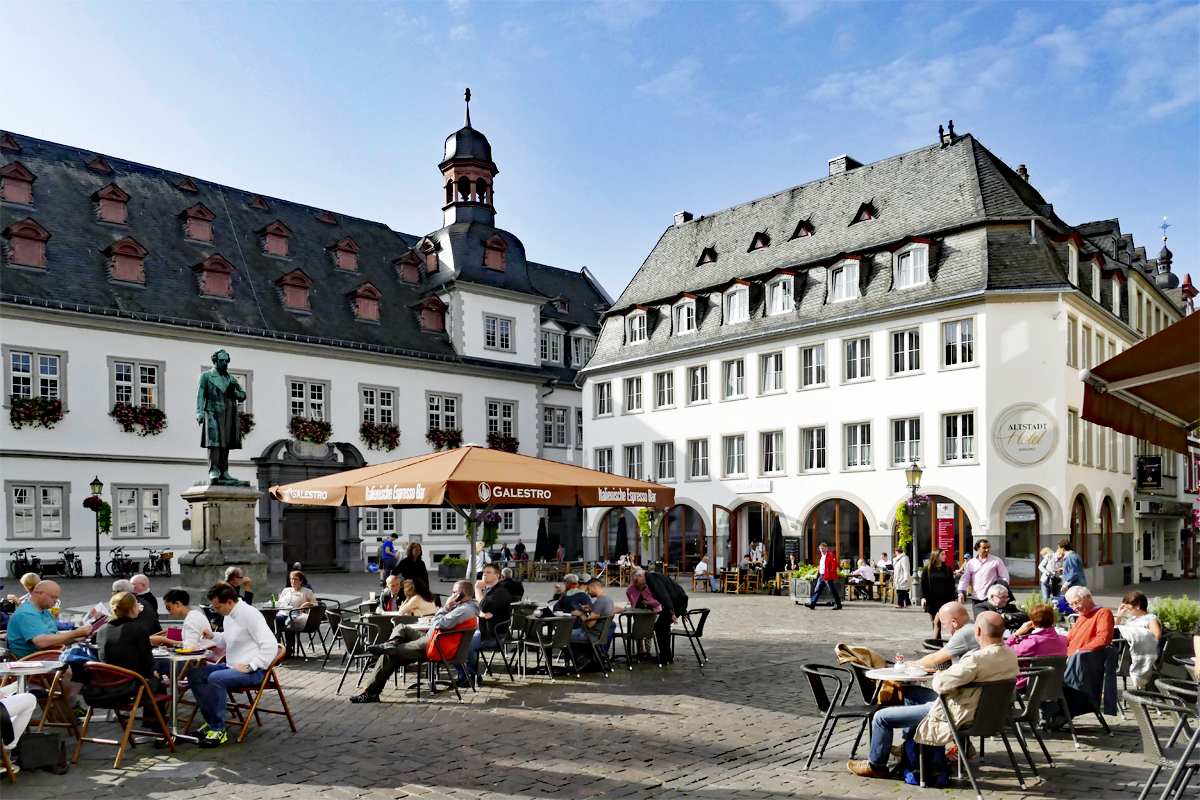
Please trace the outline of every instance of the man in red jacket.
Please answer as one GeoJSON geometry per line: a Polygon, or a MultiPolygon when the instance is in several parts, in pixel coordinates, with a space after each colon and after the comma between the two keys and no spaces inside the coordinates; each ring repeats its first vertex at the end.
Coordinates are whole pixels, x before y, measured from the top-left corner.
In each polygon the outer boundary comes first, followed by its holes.
{"type": "Polygon", "coordinates": [[[819,544],[818,575],[817,585],[808,607],[814,610],[823,588],[828,588],[833,600],[835,610],[841,610],[842,603],[835,584],[838,575],[836,555],[830,552],[827,544],[823,542],[819,544]]]}

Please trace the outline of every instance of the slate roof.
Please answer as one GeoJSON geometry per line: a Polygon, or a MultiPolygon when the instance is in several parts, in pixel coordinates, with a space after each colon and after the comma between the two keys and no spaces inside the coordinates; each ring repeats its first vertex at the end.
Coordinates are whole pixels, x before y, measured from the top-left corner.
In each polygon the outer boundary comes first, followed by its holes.
{"type": "Polygon", "coordinates": [[[591,281],[581,274],[534,262],[528,262],[529,280],[540,293],[552,299],[541,308],[542,319],[555,319],[569,330],[573,327],[584,326],[595,332],[599,330],[601,314],[607,310],[609,304],[606,299],[591,281]],[[559,312],[556,301],[559,297],[568,301],[568,311],[559,312]]]}
{"type": "MultiPolygon", "coordinates": [[[[211,328],[465,363],[456,353],[445,335],[422,332],[413,306],[437,289],[441,280],[415,285],[400,282],[394,262],[423,238],[393,230],[386,225],[242,190],[111,156],[104,157],[112,172],[88,169],[97,153],[21,135],[13,135],[21,151],[2,150],[4,166],[18,160],[35,175],[33,206],[0,202],[0,229],[30,217],[52,234],[46,246],[48,268],[43,271],[5,265],[0,272],[0,291],[7,302],[211,328]],[[146,249],[144,286],[111,281],[104,249],[129,236],[146,249]],[[234,265],[231,300],[201,297],[194,266],[217,253],[234,265]],[[310,292],[311,314],[296,313],[284,307],[276,280],[299,268],[314,282],[310,292]],[[113,182],[129,195],[127,224],[99,222],[91,195],[113,182]],[[185,240],[181,212],[201,202],[214,214],[212,243],[185,240]],[[356,320],[348,294],[369,281],[380,293],[380,324],[356,320]],[[259,230],[278,220],[290,230],[287,259],[264,254],[259,230]],[[349,236],[358,248],[358,271],[338,270],[328,248],[349,236]]],[[[527,274],[523,246],[514,235],[475,223],[465,223],[433,233],[459,264],[456,280],[495,285],[541,297],[527,274]],[[482,269],[482,241],[497,232],[506,239],[509,268],[502,274],[482,269]]],[[[591,284],[582,274],[538,267],[558,273],[554,291],[590,292],[591,284]]],[[[577,323],[596,325],[596,314],[581,303],[577,323]]],[[[504,370],[522,371],[505,362],[504,370]]]]}

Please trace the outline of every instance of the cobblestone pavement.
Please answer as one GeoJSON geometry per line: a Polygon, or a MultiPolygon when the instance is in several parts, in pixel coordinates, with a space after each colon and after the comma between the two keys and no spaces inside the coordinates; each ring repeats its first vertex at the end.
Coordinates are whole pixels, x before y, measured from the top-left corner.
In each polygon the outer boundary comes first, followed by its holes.
{"type": "MultiPolygon", "coordinates": [[[[268,718],[241,743],[206,752],[186,744],[174,755],[143,746],[128,751],[122,768],[112,769],[115,748],[89,743],[66,777],[31,771],[0,791],[7,798],[255,798],[428,798],[583,798],[587,797],[774,798],[778,797],[921,798],[931,793],[891,779],[861,779],[846,772],[852,735],[845,726],[813,771],[802,770],[820,721],[799,665],[809,662],[833,663],[833,645],[840,641],[865,643],[884,653],[915,653],[928,630],[927,616],[915,610],[900,611],[874,603],[847,603],[845,611],[809,610],[780,597],[693,594],[692,605],[713,608],[705,638],[711,662],[701,671],[685,643],[671,667],[636,666],[609,676],[585,675],[583,679],[489,679],[480,693],[458,704],[452,691],[421,700],[390,687],[379,705],[351,706],[349,688],[333,696],[341,670],[336,655],[324,670],[318,662],[287,662],[282,681],[299,729],[293,734],[282,718],[268,718]]],[[[1056,764],[1050,768],[1037,756],[1042,777],[1020,790],[999,744],[989,745],[986,764],[978,768],[981,787],[987,798],[1135,798],[1148,773],[1134,724],[1112,716],[1113,738],[1103,736],[1093,719],[1080,721],[1078,751],[1060,734],[1047,739],[1056,764]]],[[[953,796],[971,797],[965,778],[952,784],[953,796]]],[[[530,585],[534,598],[548,598],[549,586],[530,585]]]]}

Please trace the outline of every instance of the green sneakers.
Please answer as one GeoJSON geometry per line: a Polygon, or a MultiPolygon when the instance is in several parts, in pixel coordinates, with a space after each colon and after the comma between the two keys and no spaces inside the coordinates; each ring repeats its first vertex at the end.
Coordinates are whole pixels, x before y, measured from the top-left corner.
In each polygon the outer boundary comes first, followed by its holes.
{"type": "Polygon", "coordinates": [[[204,735],[204,737],[199,739],[198,744],[199,748],[209,749],[218,747],[227,743],[228,739],[227,733],[225,729],[215,730],[210,729],[204,735]]]}

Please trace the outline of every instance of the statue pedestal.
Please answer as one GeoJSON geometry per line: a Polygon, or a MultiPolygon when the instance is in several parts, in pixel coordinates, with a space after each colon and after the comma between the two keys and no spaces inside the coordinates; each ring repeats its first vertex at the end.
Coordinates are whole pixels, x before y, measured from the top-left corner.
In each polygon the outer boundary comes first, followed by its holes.
{"type": "Polygon", "coordinates": [[[190,550],[178,559],[182,585],[187,591],[199,593],[199,598],[193,596],[193,603],[205,602],[207,591],[216,583],[225,579],[225,571],[230,566],[237,566],[252,582],[251,591],[265,589],[268,585],[267,567],[268,557],[257,550],[255,507],[262,493],[248,486],[201,485],[192,487],[181,493],[181,497],[189,503],[192,541],[190,550]]]}

